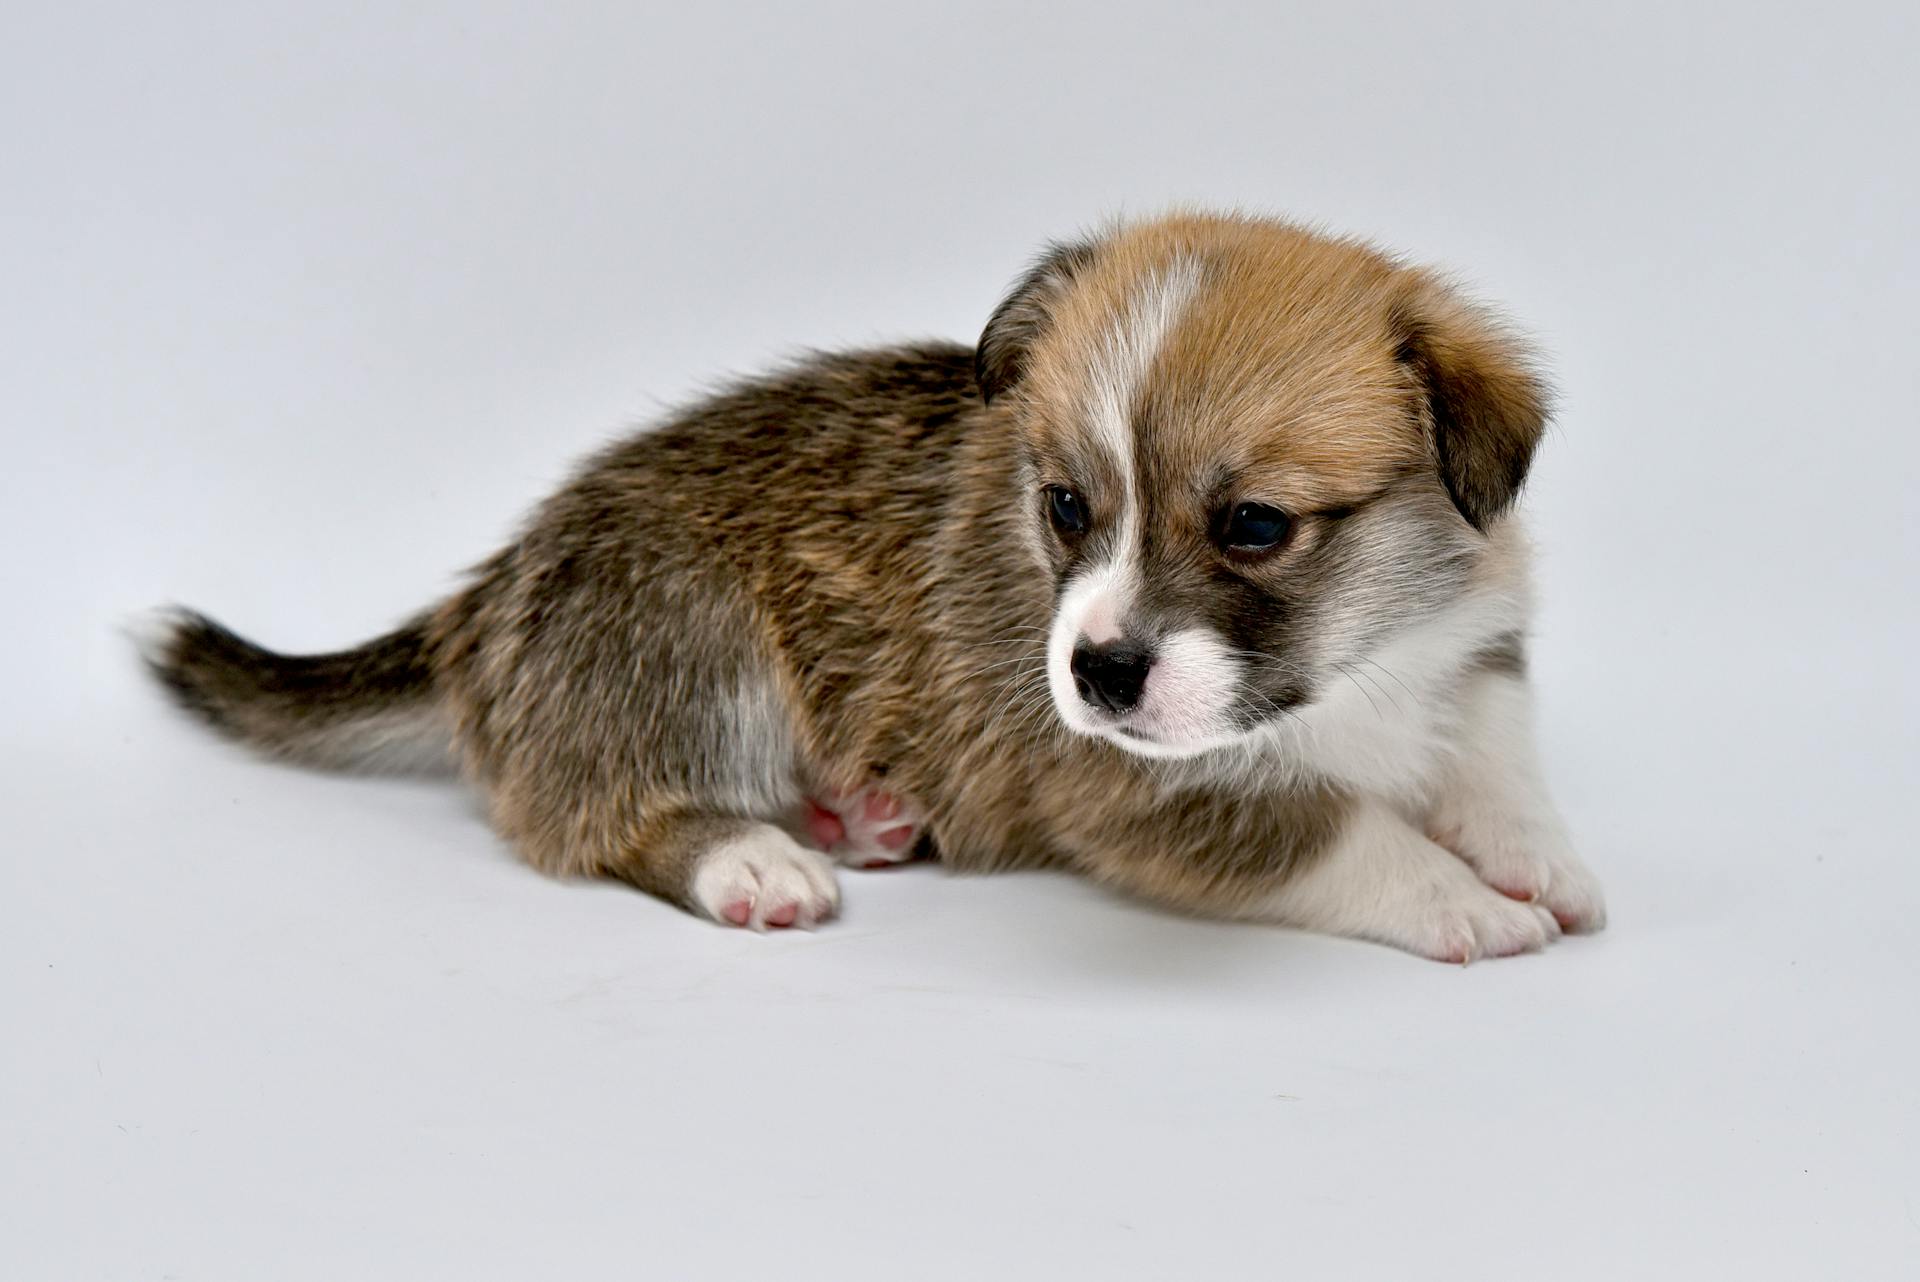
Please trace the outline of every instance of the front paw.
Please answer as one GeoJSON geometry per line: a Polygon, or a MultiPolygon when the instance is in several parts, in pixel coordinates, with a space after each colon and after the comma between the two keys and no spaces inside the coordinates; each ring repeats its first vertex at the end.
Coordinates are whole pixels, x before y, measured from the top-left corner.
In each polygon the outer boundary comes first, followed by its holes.
{"type": "Polygon", "coordinates": [[[1557,821],[1524,822],[1497,815],[1457,810],[1439,813],[1429,827],[1431,838],[1464,860],[1486,884],[1510,898],[1537,905],[1549,911],[1564,932],[1591,933],[1606,925],[1606,909],[1601,884],[1574,851],[1557,821]]]}
{"type": "Polygon", "coordinates": [[[1391,807],[1363,799],[1358,803],[1338,839],[1309,864],[1287,879],[1258,909],[1259,915],[1282,923],[1385,943],[1431,959],[1457,964],[1536,951],[1555,941],[1562,932],[1546,907],[1501,895],[1481,880],[1467,864],[1414,829],[1391,807]]]}

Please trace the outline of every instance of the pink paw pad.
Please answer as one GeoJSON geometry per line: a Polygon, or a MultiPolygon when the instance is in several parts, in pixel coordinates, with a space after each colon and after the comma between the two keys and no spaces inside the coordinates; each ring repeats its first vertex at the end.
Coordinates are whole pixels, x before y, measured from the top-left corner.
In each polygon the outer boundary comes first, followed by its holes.
{"type": "Polygon", "coordinates": [[[911,804],[899,796],[873,787],[849,793],[829,793],[806,801],[805,828],[817,846],[848,866],[866,869],[894,867],[911,859],[920,834],[920,817],[911,804]]]}
{"type": "Polygon", "coordinates": [[[838,814],[809,799],[805,804],[806,809],[805,822],[809,834],[820,849],[828,851],[846,839],[846,829],[838,814]]]}

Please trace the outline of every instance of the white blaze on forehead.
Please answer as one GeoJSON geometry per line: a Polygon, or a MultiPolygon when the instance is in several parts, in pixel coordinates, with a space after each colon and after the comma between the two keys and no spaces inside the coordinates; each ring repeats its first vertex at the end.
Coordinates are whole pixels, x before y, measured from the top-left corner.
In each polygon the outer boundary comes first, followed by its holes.
{"type": "Polygon", "coordinates": [[[1074,593],[1068,601],[1078,600],[1079,610],[1063,609],[1061,622],[1097,644],[1121,638],[1137,566],[1139,491],[1133,448],[1134,408],[1145,386],[1156,358],[1200,287],[1202,271],[1199,260],[1184,255],[1152,273],[1133,288],[1122,311],[1105,330],[1089,372],[1089,391],[1085,414],[1094,437],[1121,483],[1104,501],[1117,505],[1116,521],[1109,562],[1088,574],[1103,583],[1099,589],[1074,593]]]}
{"type": "Polygon", "coordinates": [[[1148,276],[1131,291],[1124,309],[1106,330],[1091,368],[1087,415],[1096,439],[1109,455],[1125,485],[1128,518],[1137,504],[1132,432],[1133,410],[1158,354],[1200,287],[1202,272],[1199,260],[1183,256],[1148,276]]]}
{"type": "Polygon", "coordinates": [[[1092,435],[1121,484],[1099,499],[1116,507],[1108,560],[1080,572],[1063,597],[1049,639],[1049,684],[1059,713],[1069,726],[1093,733],[1070,673],[1071,654],[1082,638],[1096,645],[1121,640],[1138,576],[1140,494],[1133,448],[1133,413],[1158,355],[1201,286],[1202,270],[1199,260],[1184,255],[1147,276],[1133,288],[1122,311],[1104,331],[1089,370],[1089,389],[1084,411],[1092,435]]]}

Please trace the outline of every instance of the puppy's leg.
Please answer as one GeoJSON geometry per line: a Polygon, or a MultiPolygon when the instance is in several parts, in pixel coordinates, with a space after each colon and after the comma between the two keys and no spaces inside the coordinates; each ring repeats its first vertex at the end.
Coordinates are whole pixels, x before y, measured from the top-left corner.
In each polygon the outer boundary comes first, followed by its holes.
{"type": "Polygon", "coordinates": [[[1385,943],[1429,958],[1457,963],[1538,949],[1560,934],[1549,912],[1503,896],[1483,883],[1465,863],[1418,831],[1408,818],[1381,799],[1323,789],[1286,790],[1262,798],[1240,799],[1199,791],[1162,797],[1152,808],[1114,809],[1074,825],[1065,809],[1056,831],[1082,844],[1068,847],[1078,868],[1108,885],[1202,915],[1275,923],[1385,943]]]}
{"type": "Polygon", "coordinates": [[[706,547],[673,522],[624,510],[579,534],[568,531],[518,547],[468,594],[441,612],[440,673],[469,772],[485,787],[494,824],[534,866],[553,874],[614,877],[717,921],[757,929],[815,925],[834,914],[839,900],[831,863],[778,826],[801,802],[798,737],[775,641],[738,582],[706,547]],[[609,526],[633,534],[634,547],[599,536],[609,526]]]}
{"type": "Polygon", "coordinates": [[[1462,964],[1478,958],[1506,956],[1539,949],[1559,934],[1552,916],[1541,908],[1503,896],[1483,883],[1464,863],[1423,835],[1385,803],[1364,798],[1356,799],[1339,834],[1312,862],[1290,875],[1283,887],[1260,904],[1253,915],[1283,924],[1386,943],[1432,959],[1462,964]]]}
{"type": "Polygon", "coordinates": [[[721,923],[753,929],[812,928],[838,912],[839,894],[834,872],[827,858],[798,844],[789,834],[772,823],[722,816],[674,815],[647,825],[629,854],[606,871],[721,923]]]}
{"type": "Polygon", "coordinates": [[[1436,840],[1468,862],[1485,882],[1507,896],[1540,904],[1569,932],[1595,931],[1605,926],[1606,912],[1600,884],[1574,852],[1563,823],[1544,785],[1534,741],[1531,691],[1516,659],[1489,665],[1473,675],[1464,694],[1458,756],[1444,778],[1426,827],[1436,840]]]}
{"type": "Polygon", "coordinates": [[[536,866],[553,872],[614,878],[722,924],[753,929],[812,928],[837,915],[840,901],[835,871],[829,858],[800,844],[778,824],[751,818],[679,808],[662,796],[643,809],[633,808],[629,799],[610,792],[588,797],[560,823],[554,811],[515,810],[512,792],[494,792],[495,818],[536,866]]]}

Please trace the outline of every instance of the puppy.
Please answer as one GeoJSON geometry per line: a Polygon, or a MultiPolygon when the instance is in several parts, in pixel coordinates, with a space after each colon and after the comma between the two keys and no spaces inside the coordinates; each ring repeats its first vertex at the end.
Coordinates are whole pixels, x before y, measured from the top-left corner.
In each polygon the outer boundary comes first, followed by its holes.
{"type": "Polygon", "coordinates": [[[931,344],[818,356],[723,392],[598,455],[450,600],[357,650],[305,658],[271,654],[198,615],[173,613],[148,653],[152,668],[182,702],[216,728],[272,756],[323,767],[386,770],[454,759],[483,790],[499,832],[546,873],[615,877],[716,921],[751,928],[818,925],[840,906],[833,860],[866,866],[930,852],[958,871],[1057,866],[1176,909],[1359,936],[1453,963],[1524,952],[1605,921],[1600,887],[1571,849],[1534,759],[1525,655],[1528,551],[1511,510],[1548,416],[1545,392],[1523,345],[1434,276],[1357,244],[1260,218],[1180,214],[1052,247],[1014,287],[973,348],[931,344]]]}

